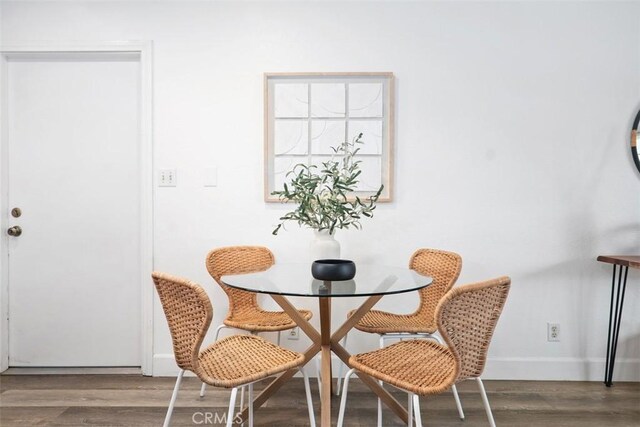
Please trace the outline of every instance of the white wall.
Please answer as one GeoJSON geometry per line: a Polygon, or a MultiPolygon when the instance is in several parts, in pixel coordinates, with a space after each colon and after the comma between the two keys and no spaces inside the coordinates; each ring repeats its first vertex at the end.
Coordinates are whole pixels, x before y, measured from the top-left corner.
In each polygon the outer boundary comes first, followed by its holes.
{"type": "MultiPolygon", "coordinates": [[[[264,204],[262,195],[263,71],[393,71],[397,78],[397,96],[395,202],[380,206],[374,219],[364,224],[364,231],[339,232],[344,256],[364,261],[405,265],[414,249],[424,246],[459,251],[465,262],[459,284],[505,274],[513,278],[513,289],[491,347],[488,378],[602,379],[610,287],[610,266],[595,262],[598,253],[640,253],[640,174],[634,170],[627,141],[633,117],[640,106],[640,3],[582,3],[526,2],[522,3],[332,2],[10,2],[2,2],[2,42],[154,40],[154,168],[177,168],[177,188],[155,188],[155,268],[204,282],[216,306],[214,325],[223,319],[227,304],[222,292],[210,281],[203,264],[208,249],[222,245],[261,244],[271,247],[280,261],[299,260],[307,250],[312,232],[291,227],[276,238],[269,233],[286,206],[264,204]],[[219,167],[219,185],[215,189],[202,187],[204,167],[219,167]],[[546,343],[546,322],[560,322],[562,342],[546,343]]],[[[640,271],[630,271],[615,378],[640,380],[640,271]]],[[[156,307],[154,345],[156,374],[174,373],[169,336],[161,311],[156,307]]],[[[414,307],[415,294],[385,298],[380,307],[406,312],[414,307]]],[[[357,333],[350,341],[352,350],[361,351],[377,345],[375,337],[357,333]]],[[[339,321],[356,300],[335,303],[335,322],[339,321]]],[[[313,300],[296,299],[298,306],[313,307],[313,300]]],[[[307,342],[284,342],[302,349],[307,342]]]]}

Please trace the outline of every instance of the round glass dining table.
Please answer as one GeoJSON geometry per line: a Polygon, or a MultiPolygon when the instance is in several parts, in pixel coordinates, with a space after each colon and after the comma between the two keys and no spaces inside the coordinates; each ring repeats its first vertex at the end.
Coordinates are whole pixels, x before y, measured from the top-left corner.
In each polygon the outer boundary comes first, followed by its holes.
{"type": "Polygon", "coordinates": [[[430,285],[432,281],[431,277],[420,275],[416,271],[407,268],[378,265],[358,264],[356,268],[356,274],[354,278],[346,281],[324,282],[313,278],[310,264],[281,263],[274,265],[267,270],[260,272],[235,275],[224,275],[221,279],[223,283],[233,288],[264,294],[309,297],[353,297],[395,294],[417,290],[430,285]]]}
{"type": "MultiPolygon", "coordinates": [[[[331,353],[336,354],[347,366],[350,355],[339,342],[384,295],[405,293],[425,288],[433,282],[431,277],[421,275],[412,269],[374,264],[356,264],[356,276],[352,280],[342,281],[320,281],[312,277],[310,264],[279,263],[262,272],[221,276],[222,282],[230,287],[250,292],[268,294],[294,321],[311,340],[313,344],[304,352],[305,362],[310,361],[317,353],[321,353],[321,427],[331,426],[331,391],[332,387],[331,362],[331,353]],[[331,298],[360,297],[369,297],[339,327],[332,332],[331,323],[331,298]],[[320,331],[300,315],[296,308],[288,301],[287,296],[318,298],[319,303],[320,331]]],[[[374,380],[365,374],[357,373],[361,380],[388,406],[406,423],[408,419],[408,413],[402,405],[374,380]]],[[[294,369],[282,374],[270,383],[252,402],[256,410],[287,381],[296,373],[294,369]]],[[[240,414],[244,420],[248,414],[248,408],[240,414]]]]}

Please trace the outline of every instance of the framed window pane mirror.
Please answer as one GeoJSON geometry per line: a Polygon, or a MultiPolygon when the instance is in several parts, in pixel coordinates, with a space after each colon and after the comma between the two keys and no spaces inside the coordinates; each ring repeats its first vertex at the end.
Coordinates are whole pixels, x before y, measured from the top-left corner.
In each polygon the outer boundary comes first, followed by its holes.
{"type": "Polygon", "coordinates": [[[392,197],[394,114],[394,87],[393,74],[385,72],[365,73],[266,73],[264,77],[265,94],[265,199],[268,203],[278,201],[277,196],[270,195],[274,191],[283,189],[284,183],[290,179],[287,174],[297,163],[320,166],[335,155],[331,147],[336,147],[346,140],[351,141],[362,133],[360,149],[356,157],[360,162],[361,175],[354,196],[365,197],[376,193],[381,185],[385,185],[378,202],[390,202],[392,197]]]}
{"type": "Polygon", "coordinates": [[[640,171],[640,152],[637,147],[638,143],[638,129],[640,122],[640,111],[638,111],[633,123],[631,135],[631,146],[632,158],[639,173],[640,171]]]}

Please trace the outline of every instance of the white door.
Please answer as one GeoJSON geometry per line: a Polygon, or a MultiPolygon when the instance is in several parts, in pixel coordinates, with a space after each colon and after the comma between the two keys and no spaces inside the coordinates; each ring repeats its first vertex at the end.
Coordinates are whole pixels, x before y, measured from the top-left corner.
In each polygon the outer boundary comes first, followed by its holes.
{"type": "Polygon", "coordinates": [[[8,238],[9,266],[9,366],[141,366],[140,227],[140,183],[139,162],[140,108],[140,64],[138,55],[106,53],[37,53],[11,56],[8,61],[8,200],[7,209],[19,208],[23,213],[15,219],[9,212],[9,226],[20,226],[22,235],[8,238]]]}

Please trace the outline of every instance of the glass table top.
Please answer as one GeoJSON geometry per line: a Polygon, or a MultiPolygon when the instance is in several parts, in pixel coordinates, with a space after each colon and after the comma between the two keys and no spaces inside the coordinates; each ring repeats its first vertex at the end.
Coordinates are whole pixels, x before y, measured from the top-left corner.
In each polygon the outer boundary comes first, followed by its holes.
{"type": "Polygon", "coordinates": [[[415,271],[408,268],[396,267],[374,264],[356,264],[356,274],[353,280],[343,281],[325,282],[314,279],[311,274],[311,264],[279,263],[262,272],[234,275],[224,275],[221,279],[223,283],[233,288],[260,293],[285,295],[290,296],[325,297],[351,297],[394,294],[417,290],[429,286],[432,282],[432,277],[420,275],[415,271]]]}

